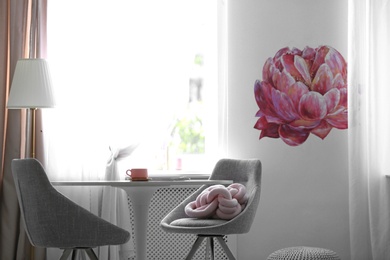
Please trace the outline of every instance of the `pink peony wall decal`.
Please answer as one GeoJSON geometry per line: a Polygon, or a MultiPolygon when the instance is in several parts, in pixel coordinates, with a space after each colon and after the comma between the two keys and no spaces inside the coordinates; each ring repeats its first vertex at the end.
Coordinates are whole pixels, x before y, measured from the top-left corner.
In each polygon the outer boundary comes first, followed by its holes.
{"type": "Polygon", "coordinates": [[[255,116],[259,118],[254,127],[261,131],[260,137],[280,138],[287,144],[291,146],[297,146],[305,142],[311,133],[323,139],[327,136],[333,127],[339,129],[348,129],[347,84],[347,63],[340,53],[332,47],[320,45],[317,49],[307,47],[302,51],[296,48],[291,49],[287,47],[279,50],[273,58],[268,58],[263,67],[263,80],[255,82],[254,88],[255,98],[259,109],[255,116]]]}

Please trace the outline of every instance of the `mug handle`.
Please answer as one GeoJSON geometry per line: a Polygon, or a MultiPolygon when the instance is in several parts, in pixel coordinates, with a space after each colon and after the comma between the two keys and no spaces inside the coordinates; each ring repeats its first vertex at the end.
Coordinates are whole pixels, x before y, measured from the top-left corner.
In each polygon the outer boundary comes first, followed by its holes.
{"type": "Polygon", "coordinates": [[[126,171],[126,176],[127,174],[130,178],[131,176],[131,170],[129,169],[127,170],[126,171]]]}

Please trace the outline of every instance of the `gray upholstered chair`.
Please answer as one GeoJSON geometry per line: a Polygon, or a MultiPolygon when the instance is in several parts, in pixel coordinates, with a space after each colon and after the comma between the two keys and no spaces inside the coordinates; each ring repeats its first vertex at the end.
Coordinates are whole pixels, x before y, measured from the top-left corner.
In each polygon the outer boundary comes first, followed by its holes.
{"type": "Polygon", "coordinates": [[[107,245],[118,245],[127,242],[130,238],[130,233],[98,217],[70,200],[55,189],[51,184],[40,162],[35,159],[16,159],[12,161],[12,170],[19,204],[27,235],[32,245],[36,247],[51,248],[59,248],[64,250],[61,259],[67,259],[69,255],[77,250],[84,250],[91,259],[98,259],[91,248],[107,245]]]}
{"type": "MultiPolygon", "coordinates": [[[[164,231],[176,233],[187,233],[196,234],[197,238],[186,258],[191,259],[205,238],[209,238],[207,246],[211,248],[211,258],[214,259],[213,238],[216,237],[229,259],[233,260],[235,258],[226,243],[223,237],[230,234],[241,234],[249,232],[256,213],[260,198],[261,178],[261,161],[254,159],[247,160],[227,159],[221,159],[216,165],[210,177],[213,180],[223,179],[227,180],[231,180],[235,183],[240,183],[246,186],[249,199],[246,206],[242,212],[234,218],[230,220],[212,219],[205,219],[189,218],[185,213],[185,207],[189,202],[194,201],[197,197],[207,186],[203,186],[187,198],[179,205],[175,208],[162,220],[160,225],[164,231]]],[[[206,249],[206,257],[208,253],[206,249]]]]}

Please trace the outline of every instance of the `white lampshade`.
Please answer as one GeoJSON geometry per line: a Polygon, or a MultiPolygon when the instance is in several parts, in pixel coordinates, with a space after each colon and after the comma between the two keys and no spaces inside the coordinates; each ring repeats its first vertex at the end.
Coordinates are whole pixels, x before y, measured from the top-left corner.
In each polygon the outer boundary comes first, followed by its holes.
{"type": "Polygon", "coordinates": [[[47,62],[43,59],[22,59],[17,62],[14,74],[7,106],[9,109],[32,108],[50,108],[55,106],[54,95],[53,95],[51,79],[47,62]]]}

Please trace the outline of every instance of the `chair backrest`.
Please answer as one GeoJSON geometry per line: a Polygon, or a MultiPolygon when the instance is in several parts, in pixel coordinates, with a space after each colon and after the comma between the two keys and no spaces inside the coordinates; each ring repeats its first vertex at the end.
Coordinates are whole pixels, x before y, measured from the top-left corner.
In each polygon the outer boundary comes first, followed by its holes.
{"type": "Polygon", "coordinates": [[[51,185],[46,174],[45,173],[43,168],[39,162],[34,159],[23,159],[21,160],[12,160],[12,171],[17,195],[23,221],[24,221],[26,233],[32,245],[37,246],[41,245],[42,243],[41,239],[36,234],[41,233],[41,231],[46,229],[45,225],[39,224],[48,219],[44,216],[50,216],[51,207],[45,203],[46,197],[53,193],[52,189],[54,189],[51,185]]]}
{"type": "Polygon", "coordinates": [[[40,162],[35,159],[16,159],[12,161],[12,171],[22,217],[24,222],[27,235],[32,245],[39,247],[74,248],[81,247],[87,248],[103,245],[113,245],[125,243],[130,239],[130,233],[98,217],[70,200],[55,189],[50,182],[40,162]]]}
{"type": "Polygon", "coordinates": [[[261,183],[261,176],[262,172],[261,161],[257,159],[220,159],[217,163],[209,179],[224,179],[231,180],[235,183],[240,183],[246,186],[247,192],[249,195],[249,199],[245,208],[239,215],[230,221],[224,228],[226,230],[226,234],[248,233],[254,220],[260,199],[261,183]]]}
{"type": "Polygon", "coordinates": [[[222,159],[217,162],[211,175],[209,179],[216,180],[220,179],[223,180],[231,180],[235,183],[240,183],[246,186],[247,190],[249,191],[256,187],[260,187],[261,183],[261,164],[260,160],[256,159],[222,159]]]}

